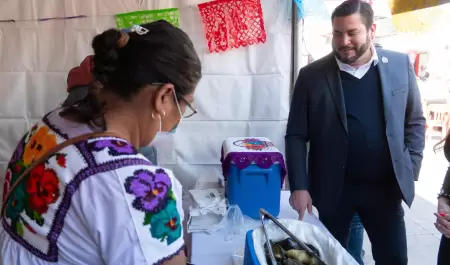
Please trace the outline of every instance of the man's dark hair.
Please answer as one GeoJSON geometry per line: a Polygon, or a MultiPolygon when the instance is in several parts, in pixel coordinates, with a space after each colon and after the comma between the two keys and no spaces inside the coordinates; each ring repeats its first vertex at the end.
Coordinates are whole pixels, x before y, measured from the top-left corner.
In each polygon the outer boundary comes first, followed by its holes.
{"type": "Polygon", "coordinates": [[[359,0],[347,0],[342,3],[336,7],[331,16],[332,21],[336,17],[344,17],[349,16],[355,14],[360,14],[361,17],[367,29],[368,29],[373,25],[374,19],[374,14],[373,10],[371,6],[368,2],[359,0]]]}

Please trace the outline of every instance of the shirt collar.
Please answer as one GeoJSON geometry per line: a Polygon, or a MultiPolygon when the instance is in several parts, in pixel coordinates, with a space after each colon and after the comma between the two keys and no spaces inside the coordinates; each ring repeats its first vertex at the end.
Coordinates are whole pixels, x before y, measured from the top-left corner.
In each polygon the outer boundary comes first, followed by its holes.
{"type": "MultiPolygon", "coordinates": [[[[379,60],[378,55],[376,49],[372,44],[371,46],[372,56],[369,62],[364,65],[369,65],[373,63],[375,67],[378,64],[379,60]]],[[[348,69],[356,70],[358,68],[355,68],[349,65],[342,62],[336,57],[335,58],[340,69],[344,71],[348,69]]]]}

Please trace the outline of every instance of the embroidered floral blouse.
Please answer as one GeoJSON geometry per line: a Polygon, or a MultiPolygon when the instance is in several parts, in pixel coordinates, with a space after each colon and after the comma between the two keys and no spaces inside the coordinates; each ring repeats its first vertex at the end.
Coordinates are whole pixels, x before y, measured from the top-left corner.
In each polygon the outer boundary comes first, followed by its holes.
{"type": "MultiPolygon", "coordinates": [[[[126,265],[148,265],[159,264],[177,254],[184,246],[182,229],[183,213],[181,202],[182,187],[170,170],[154,166],[131,145],[126,140],[110,137],[102,137],[79,143],[65,148],[34,169],[13,191],[0,227],[1,264],[40,265],[58,264],[63,265],[95,265],[99,264],[126,265]]],[[[53,147],[69,138],[90,132],[87,126],[70,122],[59,117],[58,111],[49,114],[29,131],[19,143],[9,163],[6,174],[4,188],[4,196],[19,176],[33,161],[53,147]]]]}

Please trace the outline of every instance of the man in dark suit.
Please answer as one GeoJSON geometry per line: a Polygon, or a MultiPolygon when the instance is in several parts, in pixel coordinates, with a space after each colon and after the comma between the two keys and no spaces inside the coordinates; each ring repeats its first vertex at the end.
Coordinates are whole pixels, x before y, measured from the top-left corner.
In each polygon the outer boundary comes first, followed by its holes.
{"type": "Polygon", "coordinates": [[[339,242],[346,248],[349,232],[349,226],[354,213],[358,214],[372,244],[372,252],[377,265],[407,265],[407,246],[402,199],[410,207],[414,198],[414,181],[418,179],[424,148],[425,120],[423,116],[420,96],[415,75],[407,55],[375,48],[372,43],[375,33],[373,10],[368,3],[356,0],[343,1],[332,13],[333,38],[331,54],[301,69],[294,90],[286,133],[286,156],[291,193],[291,204],[302,220],[306,208],[311,211],[312,203],[318,208],[320,219],[339,242]]]}

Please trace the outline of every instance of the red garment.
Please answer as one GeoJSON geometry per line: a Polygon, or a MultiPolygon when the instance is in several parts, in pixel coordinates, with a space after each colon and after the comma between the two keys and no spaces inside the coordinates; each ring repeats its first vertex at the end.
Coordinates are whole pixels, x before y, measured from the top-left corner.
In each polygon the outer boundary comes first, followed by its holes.
{"type": "Polygon", "coordinates": [[[91,55],[92,56],[88,56],[81,62],[80,66],[75,67],[72,69],[70,71],[67,78],[67,90],[69,93],[71,89],[75,87],[89,85],[92,81],[92,76],[91,72],[93,67],[93,56],[91,55]]]}

